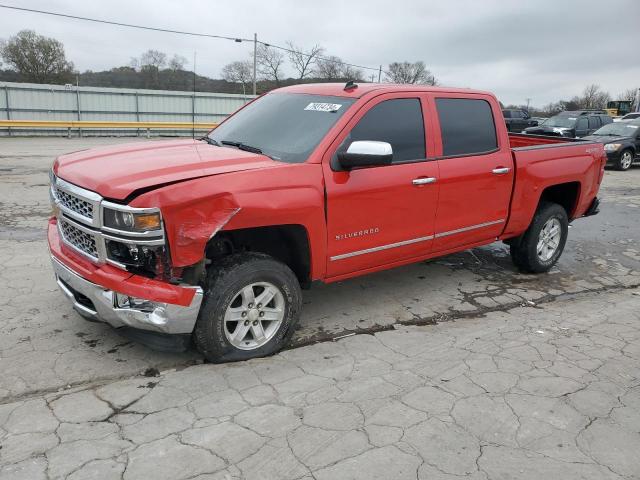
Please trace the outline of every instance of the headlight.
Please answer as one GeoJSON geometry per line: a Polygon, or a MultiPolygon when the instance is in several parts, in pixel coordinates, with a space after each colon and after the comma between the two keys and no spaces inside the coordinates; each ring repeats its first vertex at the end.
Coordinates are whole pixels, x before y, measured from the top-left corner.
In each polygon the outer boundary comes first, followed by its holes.
{"type": "Polygon", "coordinates": [[[148,232],[156,230],[161,230],[162,226],[162,222],[160,212],[147,209],[143,211],[137,212],[132,209],[122,210],[117,210],[112,208],[104,207],[103,212],[103,225],[108,228],[129,232],[148,232]]]}
{"type": "Polygon", "coordinates": [[[613,152],[619,150],[622,146],[622,144],[616,143],[612,143],[610,144],[605,144],[604,147],[605,152],[613,152]]]}

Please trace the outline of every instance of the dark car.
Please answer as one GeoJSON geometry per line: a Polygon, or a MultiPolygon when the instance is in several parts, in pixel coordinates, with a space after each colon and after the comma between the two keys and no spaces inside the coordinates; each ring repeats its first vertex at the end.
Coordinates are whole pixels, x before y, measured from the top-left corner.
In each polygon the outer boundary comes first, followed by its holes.
{"type": "Polygon", "coordinates": [[[601,128],[589,136],[584,138],[588,140],[603,143],[608,158],[607,165],[612,166],[618,170],[626,170],[630,168],[633,163],[640,163],[640,120],[632,120],[628,121],[611,123],[601,128]]]}
{"type": "Polygon", "coordinates": [[[532,119],[527,111],[520,109],[504,109],[502,110],[506,125],[509,132],[519,133],[526,128],[533,126],[537,126],[538,122],[532,119]]]}
{"type": "Polygon", "coordinates": [[[607,115],[604,111],[598,110],[581,110],[577,111],[564,111],[550,118],[541,125],[536,126],[524,129],[523,133],[530,134],[580,138],[591,134],[603,126],[612,123],[612,118],[607,115]]]}

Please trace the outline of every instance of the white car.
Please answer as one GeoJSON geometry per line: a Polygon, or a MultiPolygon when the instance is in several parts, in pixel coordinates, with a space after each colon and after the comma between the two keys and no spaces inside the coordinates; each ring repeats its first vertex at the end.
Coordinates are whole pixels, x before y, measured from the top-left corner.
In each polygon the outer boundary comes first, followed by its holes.
{"type": "Polygon", "coordinates": [[[621,117],[612,119],[614,122],[625,121],[640,119],[640,112],[633,112],[625,115],[621,117]]]}

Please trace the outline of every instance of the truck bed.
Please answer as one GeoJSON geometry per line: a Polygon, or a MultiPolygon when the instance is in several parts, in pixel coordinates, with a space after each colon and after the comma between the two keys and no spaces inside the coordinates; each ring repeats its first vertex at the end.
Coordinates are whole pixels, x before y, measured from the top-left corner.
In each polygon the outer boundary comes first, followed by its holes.
{"type": "Polygon", "coordinates": [[[509,139],[511,148],[514,149],[529,147],[535,147],[549,145],[555,145],[565,143],[571,143],[582,142],[587,143],[586,141],[581,139],[553,136],[533,135],[529,134],[509,133],[509,139]]]}
{"type": "Polygon", "coordinates": [[[509,133],[509,137],[515,170],[515,179],[512,195],[510,218],[505,229],[505,235],[520,233],[526,229],[538,206],[539,192],[553,185],[574,185],[578,197],[576,203],[570,206],[569,219],[580,217],[585,214],[596,195],[603,176],[606,157],[601,143],[580,139],[509,133]]]}

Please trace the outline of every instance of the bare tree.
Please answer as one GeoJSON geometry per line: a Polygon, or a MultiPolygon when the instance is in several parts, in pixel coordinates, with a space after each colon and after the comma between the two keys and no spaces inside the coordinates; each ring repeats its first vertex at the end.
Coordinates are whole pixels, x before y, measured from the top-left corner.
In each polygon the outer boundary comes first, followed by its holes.
{"type": "Polygon", "coordinates": [[[632,111],[636,109],[637,89],[628,89],[626,90],[622,93],[618,95],[618,99],[623,100],[631,101],[632,107],[631,106],[632,111]]]}
{"type": "Polygon", "coordinates": [[[55,39],[39,35],[33,30],[23,30],[6,41],[0,42],[0,55],[11,68],[19,73],[24,80],[38,83],[57,82],[67,82],[71,79],[74,67],[72,62],[67,61],[63,44],[55,39]]]}
{"type": "Polygon", "coordinates": [[[356,67],[350,66],[352,65],[342,64],[340,71],[340,77],[345,80],[363,81],[364,75],[362,70],[356,67]]]}
{"type": "Polygon", "coordinates": [[[311,75],[319,57],[323,54],[324,48],[317,44],[312,47],[309,51],[304,52],[299,48],[295,46],[292,42],[287,42],[287,45],[290,51],[288,53],[289,59],[293,67],[298,74],[298,79],[301,80],[311,75]]]}
{"type": "Polygon", "coordinates": [[[343,63],[340,57],[334,56],[328,56],[330,57],[320,58],[317,60],[316,71],[316,75],[320,78],[330,81],[334,80],[338,80],[342,78],[343,69],[342,66],[343,63]]]}
{"type": "Polygon", "coordinates": [[[251,83],[253,78],[252,65],[251,61],[234,61],[224,66],[222,70],[222,76],[225,81],[232,83],[238,83],[242,85],[242,90],[243,94],[246,94],[246,86],[251,83]]]}
{"type": "Polygon", "coordinates": [[[167,60],[167,55],[163,52],[157,51],[159,50],[149,49],[140,56],[139,63],[141,69],[150,68],[154,69],[159,70],[166,66],[167,60]]]}
{"type": "Polygon", "coordinates": [[[172,58],[168,61],[168,68],[173,71],[184,70],[184,68],[187,63],[187,59],[183,56],[176,54],[174,54],[172,58]]]}
{"type": "Polygon", "coordinates": [[[600,109],[605,108],[607,103],[610,99],[609,93],[602,91],[599,85],[595,84],[592,84],[585,87],[582,95],[579,99],[579,104],[582,109],[600,109]]]}
{"type": "Polygon", "coordinates": [[[406,84],[415,84],[436,85],[437,81],[435,77],[426,67],[423,61],[418,61],[413,63],[405,61],[403,62],[394,62],[388,65],[388,69],[385,73],[387,80],[393,83],[406,84]]]}
{"type": "Polygon", "coordinates": [[[283,74],[282,71],[282,67],[284,63],[284,54],[279,50],[264,44],[260,44],[257,49],[256,56],[258,71],[266,80],[272,80],[279,86],[283,74]]]}

